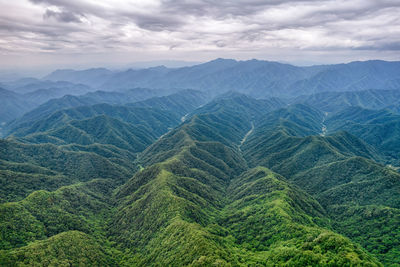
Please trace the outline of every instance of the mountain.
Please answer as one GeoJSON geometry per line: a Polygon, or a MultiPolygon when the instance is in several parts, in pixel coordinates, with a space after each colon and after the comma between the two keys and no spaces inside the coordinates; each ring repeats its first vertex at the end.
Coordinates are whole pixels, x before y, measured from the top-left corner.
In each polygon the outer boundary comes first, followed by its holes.
{"type": "Polygon", "coordinates": [[[34,104],[28,100],[27,100],[21,95],[5,89],[0,88],[0,124],[2,128],[8,122],[20,116],[34,106],[34,104]]]}
{"type": "Polygon", "coordinates": [[[250,61],[239,61],[232,60],[218,59],[203,64],[175,69],[160,68],[152,68],[141,70],[130,70],[115,75],[104,84],[101,88],[112,88],[116,89],[136,87],[147,87],[167,90],[173,88],[189,88],[206,92],[214,96],[233,90],[249,94],[258,97],[263,97],[269,94],[277,95],[277,90],[288,85],[292,82],[303,79],[313,71],[288,65],[272,62],[252,60],[250,61]]]}
{"type": "Polygon", "coordinates": [[[340,130],[344,130],[349,132],[362,139],[369,144],[375,146],[380,151],[385,154],[389,161],[394,161],[394,165],[398,165],[400,147],[398,142],[400,134],[400,115],[399,115],[388,110],[370,110],[357,107],[350,107],[327,118],[326,123],[328,132],[340,130]]]}
{"type": "Polygon", "coordinates": [[[300,96],[291,101],[294,103],[301,103],[312,106],[329,113],[339,111],[349,107],[360,107],[368,109],[380,109],[392,107],[398,104],[400,96],[400,90],[365,90],[363,91],[333,92],[324,92],[311,95],[300,96]]]}
{"type": "Polygon", "coordinates": [[[51,93],[56,94],[56,93],[64,95],[69,94],[76,95],[80,95],[94,90],[88,86],[81,84],[76,84],[64,81],[58,81],[56,82],[47,80],[41,81],[39,80],[34,82],[26,84],[22,86],[14,87],[13,90],[14,91],[21,94],[33,95],[34,96],[33,92],[40,90],[44,90],[51,93]]]}
{"type": "Polygon", "coordinates": [[[309,78],[294,83],[287,89],[298,94],[312,94],[321,92],[336,91],[358,91],[370,89],[400,89],[398,83],[396,82],[400,74],[400,62],[390,62],[375,60],[360,62],[360,61],[343,64],[332,65],[309,78]]]}
{"type": "MultiPolygon", "coordinates": [[[[290,181],[312,195],[322,206],[327,211],[327,215],[334,220],[333,229],[351,237],[377,256],[384,262],[391,263],[396,262],[398,242],[393,240],[391,236],[394,232],[386,231],[387,227],[397,227],[400,223],[397,219],[392,219],[398,212],[400,200],[396,192],[400,187],[400,175],[396,172],[375,161],[383,161],[381,152],[351,134],[342,131],[334,132],[328,136],[315,135],[315,129],[321,125],[323,118],[318,110],[310,114],[314,116],[298,116],[299,112],[290,107],[285,111],[274,111],[265,122],[260,124],[248,138],[241,148],[247,161],[251,162],[251,166],[262,165],[284,176],[290,181]],[[360,214],[369,210],[377,210],[376,216],[365,216],[360,214]],[[375,238],[370,240],[368,230],[374,231],[374,236],[380,236],[384,239],[375,238]],[[371,225],[376,227],[379,221],[384,222],[383,226],[371,229],[371,225]],[[275,116],[278,114],[294,113],[292,118],[286,114],[284,119],[281,115],[275,116]],[[358,212],[351,213],[354,209],[358,212]]],[[[304,107],[296,106],[303,109],[310,110],[304,107]]]]}
{"type": "Polygon", "coordinates": [[[143,69],[132,69],[113,72],[102,69],[91,69],[83,71],[75,71],[71,70],[57,71],[44,79],[82,83],[106,91],[124,90],[139,87],[152,88],[165,91],[169,94],[184,89],[192,89],[205,92],[212,96],[216,96],[231,91],[236,91],[247,94],[255,98],[282,97],[288,98],[332,91],[336,92],[353,91],[360,91],[372,89],[383,90],[400,90],[400,62],[377,61],[353,62],[346,64],[326,65],[307,67],[301,67],[275,62],[255,60],[240,61],[219,58],[215,60],[197,65],[178,68],[169,68],[162,66],[143,69]]]}
{"type": "Polygon", "coordinates": [[[124,92],[109,92],[99,91],[88,93],[84,95],[78,96],[67,95],[56,99],[52,99],[41,105],[29,111],[19,118],[9,123],[6,128],[10,129],[17,128],[23,126],[25,127],[34,121],[46,118],[48,116],[57,111],[74,107],[91,105],[100,103],[117,104],[126,104],[126,103],[139,101],[158,95],[155,91],[143,88],[135,88],[137,89],[128,90],[124,92]]]}
{"type": "Polygon", "coordinates": [[[208,98],[205,94],[199,91],[191,90],[183,90],[176,93],[166,96],[156,97],[150,98],[145,100],[127,104],[127,106],[137,107],[154,108],[162,110],[166,110],[177,114],[177,116],[183,116],[194,110],[200,106],[206,103],[208,98]]]}
{"type": "MultiPolygon", "coordinates": [[[[185,90],[166,95],[167,88],[178,88],[177,84],[165,84],[165,88],[146,91],[93,92],[80,97],[70,96],[50,101],[9,125],[13,126],[8,137],[0,140],[0,264],[5,265],[181,266],[395,266],[399,264],[400,241],[400,177],[397,162],[389,156],[390,148],[373,140],[387,140],[392,148],[397,148],[396,130],[385,125],[397,125],[398,114],[387,109],[363,109],[360,105],[376,108],[396,103],[394,90],[353,92],[341,99],[353,99],[345,104],[326,94],[331,103],[322,96],[304,96],[283,100],[267,94],[265,99],[258,99],[228,89],[232,84],[218,84],[234,70],[237,85],[242,81],[249,81],[268,70],[263,83],[287,68],[291,68],[285,80],[271,90],[289,86],[294,80],[312,76],[333,66],[302,68],[267,62],[221,60],[182,69],[157,68],[137,71],[135,80],[128,80],[133,70],[126,77],[128,83],[144,81],[179,73],[182,85],[194,76],[209,88],[201,91],[185,90]],[[243,78],[241,68],[248,71],[249,80],[243,78]],[[215,99],[209,96],[223,91],[215,99]]],[[[337,68],[350,68],[346,64],[337,68]]]]}
{"type": "Polygon", "coordinates": [[[112,178],[119,182],[125,180],[134,170],[129,161],[134,160],[134,155],[123,151],[114,152],[112,157],[108,157],[96,151],[73,151],[50,144],[25,144],[10,140],[0,140],[0,147],[1,165],[0,174],[2,187],[0,201],[11,201],[18,199],[35,190],[44,189],[53,190],[60,186],[96,178],[112,178]]]}
{"type": "Polygon", "coordinates": [[[74,120],[64,126],[56,127],[50,129],[46,131],[32,133],[17,140],[27,143],[51,143],[59,145],[72,144],[84,145],[97,144],[106,144],[115,146],[121,149],[128,150],[134,152],[139,152],[143,150],[157,138],[157,133],[145,127],[129,124],[105,115],[99,115],[88,119],[78,120],[74,120]]]}
{"type": "Polygon", "coordinates": [[[68,69],[57,70],[44,77],[43,80],[58,81],[67,81],[67,82],[83,84],[96,88],[97,87],[106,81],[109,77],[113,75],[113,72],[107,69],[103,68],[94,68],[92,69],[83,70],[79,71],[68,69]]]}
{"type": "Polygon", "coordinates": [[[111,234],[116,242],[127,248],[139,248],[137,257],[133,256],[129,264],[136,265],[148,265],[155,260],[163,265],[214,264],[281,264],[291,258],[291,264],[300,266],[306,262],[316,264],[328,263],[337,264],[378,264],[375,260],[345,238],[327,230],[328,222],[324,216],[324,211],[315,200],[299,189],[288,185],[284,178],[264,168],[259,167],[243,173],[248,168],[238,148],[241,139],[251,127],[247,113],[239,112],[247,106],[238,104],[237,106],[227,106],[214,112],[200,114],[196,115],[175,130],[164,136],[142,153],[139,160],[145,168],[138,173],[120,189],[116,196],[119,207],[112,224],[111,234]],[[311,235],[307,246],[299,246],[296,241],[307,236],[306,232],[311,235]],[[313,252],[317,245],[324,248],[318,253],[313,252]],[[332,251],[343,255],[343,257],[332,257],[332,251]],[[304,209],[295,209],[296,205],[304,209]],[[322,219],[310,220],[311,217],[322,219]]]}

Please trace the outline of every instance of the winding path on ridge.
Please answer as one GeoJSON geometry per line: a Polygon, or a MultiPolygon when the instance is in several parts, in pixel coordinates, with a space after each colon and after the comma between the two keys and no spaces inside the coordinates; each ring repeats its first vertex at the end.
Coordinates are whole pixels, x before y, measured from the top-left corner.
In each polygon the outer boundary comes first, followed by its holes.
{"type": "Polygon", "coordinates": [[[324,116],[322,121],[321,124],[322,128],[321,126],[321,134],[319,135],[324,136],[325,136],[327,132],[327,128],[325,124],[324,123],[328,114],[327,112],[324,112],[324,116]]]}
{"type": "Polygon", "coordinates": [[[252,133],[254,129],[254,124],[255,123],[251,122],[251,128],[245,135],[241,141],[239,146],[238,146],[240,151],[241,151],[241,147],[247,139],[252,133]]]}

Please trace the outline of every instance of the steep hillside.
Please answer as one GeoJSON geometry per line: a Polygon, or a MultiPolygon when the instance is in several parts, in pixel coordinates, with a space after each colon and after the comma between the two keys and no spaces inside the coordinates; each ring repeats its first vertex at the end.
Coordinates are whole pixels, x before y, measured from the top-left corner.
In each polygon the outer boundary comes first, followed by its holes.
{"type": "Polygon", "coordinates": [[[395,166],[399,166],[400,145],[399,141],[400,135],[400,115],[399,115],[388,110],[369,110],[356,107],[348,108],[340,112],[329,117],[326,121],[327,128],[330,133],[339,130],[345,130],[359,137],[369,144],[375,146],[377,150],[384,154],[388,162],[395,166]]]}
{"type": "Polygon", "coordinates": [[[78,96],[66,95],[60,98],[52,99],[28,112],[21,117],[7,125],[7,129],[11,129],[31,123],[34,121],[46,118],[54,112],[70,108],[102,103],[115,104],[127,104],[125,103],[140,101],[157,95],[156,91],[142,88],[138,88],[120,92],[111,92],[97,91],[78,96]]]}
{"type": "Polygon", "coordinates": [[[205,104],[208,98],[204,93],[198,91],[192,90],[182,90],[180,92],[166,96],[149,98],[149,99],[143,101],[139,101],[134,103],[128,104],[128,106],[138,107],[157,108],[155,109],[165,110],[176,113],[180,117],[185,115],[202,105],[205,104]]]}
{"type": "Polygon", "coordinates": [[[159,135],[155,129],[150,129],[142,125],[137,126],[133,124],[123,122],[119,119],[115,119],[106,115],[100,115],[98,116],[90,117],[89,119],[73,120],[60,127],[51,128],[45,131],[35,132],[18,139],[20,141],[32,143],[51,143],[59,145],[74,144],[82,145],[101,144],[106,144],[118,147],[118,148],[135,152],[143,151],[149,145],[154,142],[159,135]]]}
{"type": "MultiPolygon", "coordinates": [[[[398,243],[389,236],[395,233],[386,231],[389,222],[399,226],[398,217],[393,217],[400,204],[400,199],[397,193],[400,188],[400,174],[375,162],[382,159],[379,152],[356,137],[345,132],[340,132],[327,136],[321,136],[309,135],[318,124],[314,117],[296,116],[292,119],[288,116],[278,116],[279,120],[274,118],[277,112],[273,112],[265,122],[258,124],[253,133],[242,146],[245,157],[251,166],[263,165],[282,175],[315,197],[328,212],[328,216],[333,219],[335,229],[354,239],[386,263],[397,263],[396,259],[398,243]],[[387,213],[377,212],[377,216],[360,216],[360,212],[373,209],[374,205],[378,206],[378,210],[393,210],[387,213]],[[372,230],[371,226],[377,225],[378,221],[383,221],[385,226],[375,228],[375,236],[380,235],[385,238],[368,239],[368,230],[372,230]],[[356,212],[351,215],[350,210],[354,210],[354,206],[358,207],[356,212]],[[344,211],[347,215],[346,220],[341,216],[344,211]],[[279,123],[270,123],[270,121],[279,121],[279,123]]],[[[281,114],[286,114],[290,108],[284,112],[280,111],[281,114]]],[[[294,114],[302,114],[297,110],[294,114]]]]}
{"type": "Polygon", "coordinates": [[[127,123],[144,126],[153,131],[153,134],[163,134],[168,128],[176,125],[180,118],[171,112],[154,109],[130,107],[128,106],[117,106],[106,104],[97,104],[61,110],[54,113],[47,117],[21,124],[11,130],[10,133],[15,136],[25,136],[29,134],[40,132],[44,132],[64,125],[70,121],[87,119],[95,116],[104,115],[117,119],[127,123]]]}
{"type": "Polygon", "coordinates": [[[134,256],[127,263],[134,265],[148,265],[155,261],[163,265],[258,264],[279,264],[284,262],[297,266],[306,264],[361,264],[380,265],[377,261],[355,246],[349,240],[326,229],[328,222],[324,216],[324,211],[318,203],[300,189],[289,186],[281,177],[264,168],[258,168],[240,175],[247,167],[238,148],[240,141],[250,128],[249,116],[242,112],[246,105],[233,106],[228,105],[213,112],[195,115],[181,126],[163,137],[143,152],[139,159],[145,168],[138,173],[121,188],[116,196],[118,210],[110,228],[112,238],[124,248],[128,248],[134,256]],[[284,229],[290,229],[292,235],[281,234],[284,229]],[[301,239],[308,243],[306,247],[298,244],[301,239]],[[266,229],[260,236],[259,228],[266,229]],[[247,229],[245,234],[238,229],[247,229]],[[295,206],[303,209],[294,211],[295,206]],[[269,221],[269,228],[264,225],[269,221]],[[231,178],[238,176],[237,180],[231,178]]]}
{"type": "MultiPolygon", "coordinates": [[[[381,164],[386,159],[379,148],[346,131],[341,121],[356,121],[367,124],[397,121],[397,115],[387,111],[350,111],[328,116],[317,108],[303,103],[290,105],[277,98],[258,100],[239,93],[229,92],[209,102],[202,92],[188,90],[169,96],[153,98],[127,105],[96,104],[62,109],[14,128],[13,135],[0,141],[0,263],[10,265],[179,266],[378,266],[399,264],[400,196],[400,173],[381,164]]],[[[237,62],[221,60],[208,65],[197,65],[210,75],[214,72],[237,67],[237,62]]],[[[156,75],[171,71],[160,67],[156,75]]],[[[306,71],[319,72],[321,68],[312,68],[306,71]]],[[[253,71],[266,66],[261,62],[253,71]]]]}
{"type": "Polygon", "coordinates": [[[72,149],[66,149],[49,144],[32,145],[16,142],[9,140],[0,140],[0,179],[1,183],[0,198],[2,202],[20,199],[35,190],[44,189],[49,190],[53,190],[63,185],[75,183],[81,181],[86,181],[97,178],[111,178],[120,183],[129,178],[135,167],[131,162],[135,159],[135,155],[131,153],[106,147],[99,149],[87,147],[86,150],[82,149],[77,151],[72,149]]]}

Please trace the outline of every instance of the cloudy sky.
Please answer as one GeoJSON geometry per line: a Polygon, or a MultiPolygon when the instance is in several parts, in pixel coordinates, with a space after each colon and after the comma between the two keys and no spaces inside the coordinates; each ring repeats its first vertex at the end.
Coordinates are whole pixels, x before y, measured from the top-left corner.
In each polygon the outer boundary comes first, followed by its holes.
{"type": "Polygon", "coordinates": [[[400,0],[265,0],[175,0],[0,0],[0,67],[71,66],[88,66],[111,65],[120,66],[138,61],[166,60],[205,61],[220,57],[240,59],[248,59],[253,58],[289,62],[296,64],[331,63],[373,59],[400,60],[400,0]]]}

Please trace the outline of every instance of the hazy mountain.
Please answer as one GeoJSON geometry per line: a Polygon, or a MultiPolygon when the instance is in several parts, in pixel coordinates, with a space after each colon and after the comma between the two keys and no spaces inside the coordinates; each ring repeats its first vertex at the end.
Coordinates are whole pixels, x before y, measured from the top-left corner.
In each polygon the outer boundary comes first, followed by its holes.
{"type": "Polygon", "coordinates": [[[57,70],[44,77],[43,80],[58,81],[65,81],[73,83],[79,83],[84,84],[90,86],[97,87],[105,82],[109,77],[113,75],[113,72],[107,69],[103,68],[94,68],[90,69],[78,71],[69,69],[57,70]]]}
{"type": "Polygon", "coordinates": [[[396,81],[400,75],[400,62],[389,62],[374,60],[376,61],[354,62],[346,64],[331,65],[311,77],[297,82],[291,85],[288,89],[297,94],[307,94],[331,91],[357,91],[369,89],[400,89],[399,85],[396,81]]]}
{"type": "Polygon", "coordinates": [[[21,95],[11,91],[1,88],[0,89],[0,127],[2,127],[8,122],[20,116],[30,109],[34,107],[34,104],[30,101],[26,99],[21,95]]]}
{"type": "Polygon", "coordinates": [[[121,90],[139,87],[152,88],[166,90],[170,93],[177,88],[193,89],[203,91],[215,96],[232,90],[248,94],[254,97],[261,98],[274,96],[289,97],[331,91],[358,91],[372,89],[399,89],[400,70],[400,62],[375,61],[353,62],[347,64],[327,65],[308,67],[300,67],[274,62],[254,60],[242,61],[237,61],[229,59],[217,59],[212,61],[197,65],[178,68],[169,68],[162,66],[143,69],[131,69],[124,71],[113,72],[103,69],[91,69],[83,71],[74,71],[70,70],[58,71],[44,78],[52,80],[62,80],[82,83],[99,88],[106,91],[121,90]]]}
{"type": "Polygon", "coordinates": [[[303,103],[317,108],[326,112],[334,112],[339,111],[348,107],[360,107],[370,109],[375,109],[390,108],[395,109],[395,106],[399,103],[400,95],[400,90],[365,90],[363,91],[333,92],[326,92],[309,95],[304,95],[296,98],[291,102],[298,103],[303,103]]]}
{"type": "Polygon", "coordinates": [[[199,62],[186,61],[172,60],[158,60],[154,61],[148,61],[136,62],[128,65],[127,68],[139,69],[155,67],[160,66],[164,66],[170,68],[178,68],[195,65],[202,64],[199,62]]]}
{"type": "Polygon", "coordinates": [[[13,91],[23,94],[32,93],[39,90],[46,90],[49,92],[57,93],[64,95],[69,94],[73,94],[77,95],[86,93],[94,90],[86,85],[80,84],[76,84],[68,82],[63,81],[59,81],[55,82],[46,80],[47,81],[38,81],[14,88],[13,91]]]}

